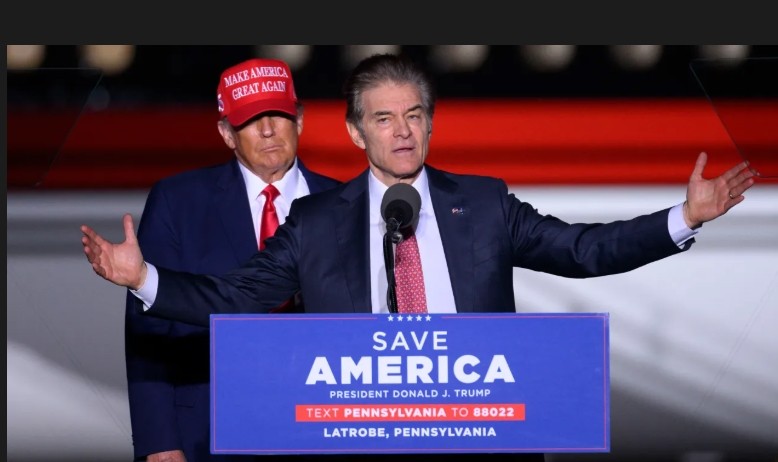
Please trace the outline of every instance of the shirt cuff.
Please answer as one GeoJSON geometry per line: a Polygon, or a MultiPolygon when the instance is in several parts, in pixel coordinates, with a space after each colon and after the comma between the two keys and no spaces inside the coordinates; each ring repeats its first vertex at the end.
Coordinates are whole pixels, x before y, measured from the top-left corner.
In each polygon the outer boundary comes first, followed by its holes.
{"type": "Polygon", "coordinates": [[[157,293],[159,276],[155,266],[147,262],[146,261],[147,271],[147,275],[144,284],[137,290],[130,289],[130,292],[138,298],[144,305],[143,309],[147,312],[154,303],[157,293]]]}
{"type": "Polygon", "coordinates": [[[699,233],[699,228],[695,230],[691,229],[687,226],[683,216],[683,202],[671,208],[668,217],[668,230],[672,239],[680,249],[684,249],[687,241],[699,233]]]}

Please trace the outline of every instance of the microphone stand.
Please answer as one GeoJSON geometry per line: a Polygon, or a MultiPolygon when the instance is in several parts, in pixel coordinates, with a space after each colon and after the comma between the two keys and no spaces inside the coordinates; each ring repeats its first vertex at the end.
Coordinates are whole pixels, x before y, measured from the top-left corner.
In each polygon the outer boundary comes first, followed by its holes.
{"type": "Polygon", "coordinates": [[[394,253],[393,244],[398,244],[402,239],[402,234],[399,230],[400,224],[395,218],[390,218],[386,224],[387,230],[383,238],[383,249],[387,280],[388,284],[387,291],[387,302],[389,313],[398,313],[396,293],[396,284],[394,272],[394,253]]]}

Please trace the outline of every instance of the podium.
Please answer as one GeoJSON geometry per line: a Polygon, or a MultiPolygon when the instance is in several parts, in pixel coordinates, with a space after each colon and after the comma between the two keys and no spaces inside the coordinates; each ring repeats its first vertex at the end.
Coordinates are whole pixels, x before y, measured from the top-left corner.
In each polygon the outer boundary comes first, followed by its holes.
{"type": "Polygon", "coordinates": [[[609,320],[608,314],[474,313],[413,315],[345,314],[305,314],[211,315],[211,452],[215,454],[260,454],[523,453],[606,452],[610,451],[609,320]]]}

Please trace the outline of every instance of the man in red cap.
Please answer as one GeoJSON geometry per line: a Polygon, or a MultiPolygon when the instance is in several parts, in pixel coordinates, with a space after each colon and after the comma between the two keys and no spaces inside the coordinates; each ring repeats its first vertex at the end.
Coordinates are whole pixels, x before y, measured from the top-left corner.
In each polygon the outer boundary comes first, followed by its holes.
{"type": "MultiPolygon", "coordinates": [[[[290,69],[284,61],[270,59],[250,59],[227,69],[221,75],[217,90],[219,117],[217,128],[227,146],[235,156],[223,164],[182,173],[163,179],[153,186],[148,196],[138,229],[138,241],[145,257],[157,265],[195,273],[222,274],[240,266],[263,246],[263,242],[285,218],[294,199],[331,188],[340,182],[308,170],[297,156],[298,139],[303,129],[303,107],[297,98],[290,69]]],[[[210,455],[209,337],[207,328],[142,316],[137,308],[138,299],[128,292],[126,305],[125,328],[127,378],[135,460],[189,462],[234,460],[235,456],[210,455]]]]}

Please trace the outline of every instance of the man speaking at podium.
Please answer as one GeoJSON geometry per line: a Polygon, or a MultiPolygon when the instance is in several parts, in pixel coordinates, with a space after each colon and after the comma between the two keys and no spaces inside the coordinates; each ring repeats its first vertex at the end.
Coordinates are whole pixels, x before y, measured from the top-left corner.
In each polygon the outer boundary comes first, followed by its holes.
{"type": "Polygon", "coordinates": [[[520,267],[566,277],[583,278],[622,273],[689,249],[702,224],[721,216],[744,199],[743,193],[754,184],[753,173],[742,162],[715,179],[702,178],[707,156],[701,153],[690,177],[685,200],[672,207],[627,220],[603,224],[571,224],[537,211],[508,192],[507,185],[500,179],[448,173],[426,165],[435,105],[432,83],[419,67],[395,55],[374,55],[358,64],[344,85],[347,102],[346,124],[351,141],[366,152],[369,168],[353,180],[328,191],[295,200],[286,221],[247,264],[223,276],[198,275],[171,271],[143,261],[129,214],[124,217],[126,241],[116,244],[106,241],[87,225],[82,226],[84,252],[97,275],[130,289],[142,301],[145,314],[207,326],[211,313],[268,312],[300,289],[308,313],[389,311],[382,239],[387,228],[381,209],[382,198],[392,185],[408,183],[420,194],[420,208],[409,224],[403,224],[403,237],[397,245],[397,304],[399,311],[458,312],[515,312],[512,268],[520,267]],[[406,242],[410,249],[399,248],[406,242]]]}

